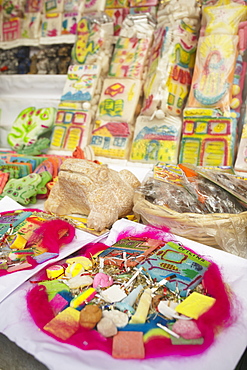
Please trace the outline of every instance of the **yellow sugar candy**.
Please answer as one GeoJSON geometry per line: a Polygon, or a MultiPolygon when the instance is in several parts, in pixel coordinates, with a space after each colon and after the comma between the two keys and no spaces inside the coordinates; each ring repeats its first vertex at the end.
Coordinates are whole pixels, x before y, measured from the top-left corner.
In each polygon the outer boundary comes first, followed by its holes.
{"type": "Polygon", "coordinates": [[[152,299],[152,295],[151,297],[152,292],[151,289],[147,288],[149,289],[145,289],[141,297],[137,308],[135,313],[132,317],[130,321],[131,324],[138,324],[145,323],[148,314],[152,299]]]}
{"type": "Polygon", "coordinates": [[[175,310],[179,313],[192,318],[194,319],[198,319],[201,315],[209,310],[214,304],[216,300],[214,298],[195,292],[194,291],[191,295],[186,298],[183,302],[176,306],[175,310]]]}
{"type": "Polygon", "coordinates": [[[89,288],[80,294],[76,297],[71,300],[70,305],[71,307],[76,308],[93,299],[97,292],[96,289],[92,288],[89,288]]]}
{"type": "Polygon", "coordinates": [[[148,331],[143,335],[143,339],[144,343],[146,343],[150,340],[151,340],[155,337],[163,337],[170,338],[170,335],[166,332],[160,328],[153,328],[148,331]]]}
{"type": "Polygon", "coordinates": [[[54,279],[60,276],[64,273],[64,268],[62,266],[58,265],[53,265],[46,269],[47,278],[50,279],[54,279]]]}
{"type": "Polygon", "coordinates": [[[68,307],[56,316],[49,322],[45,325],[43,329],[49,332],[59,338],[63,340],[65,340],[71,337],[79,328],[79,324],[80,312],[72,307],[68,307]]]}
{"type": "Polygon", "coordinates": [[[81,263],[74,262],[74,263],[69,264],[65,271],[65,276],[74,277],[78,275],[84,271],[84,269],[81,263]]]}
{"type": "Polygon", "coordinates": [[[233,98],[231,101],[230,106],[233,110],[234,109],[238,108],[240,104],[240,100],[237,98],[233,98]]]}
{"type": "Polygon", "coordinates": [[[66,260],[66,263],[70,265],[71,264],[75,263],[79,263],[83,266],[84,270],[88,270],[92,268],[92,263],[90,259],[86,257],[82,256],[80,256],[76,257],[70,258],[66,260]]]}
{"type": "Polygon", "coordinates": [[[27,240],[21,235],[19,234],[18,233],[10,246],[11,249],[19,249],[17,250],[25,248],[25,246],[27,242],[27,240]]]}

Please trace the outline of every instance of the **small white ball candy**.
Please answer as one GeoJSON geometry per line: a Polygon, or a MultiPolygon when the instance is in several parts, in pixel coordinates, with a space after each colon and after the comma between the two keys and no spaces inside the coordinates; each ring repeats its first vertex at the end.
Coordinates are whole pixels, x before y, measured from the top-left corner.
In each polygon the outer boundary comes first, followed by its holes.
{"type": "Polygon", "coordinates": [[[105,337],[109,337],[113,336],[117,334],[117,328],[116,326],[111,319],[104,317],[99,321],[99,322],[97,325],[97,329],[99,333],[103,335],[105,337]]]}
{"type": "Polygon", "coordinates": [[[89,102],[85,102],[82,104],[82,108],[86,110],[90,109],[91,105],[89,102]]]}
{"type": "Polygon", "coordinates": [[[165,113],[160,109],[156,111],[155,114],[155,115],[157,119],[161,119],[165,118],[165,113]]]}
{"type": "Polygon", "coordinates": [[[127,314],[118,310],[113,310],[107,311],[109,310],[105,310],[102,312],[103,316],[113,321],[116,326],[117,327],[121,328],[126,326],[128,323],[129,319],[127,314]]]}
{"type": "Polygon", "coordinates": [[[76,276],[68,280],[66,283],[69,287],[71,289],[77,289],[81,287],[88,286],[92,285],[93,284],[93,280],[90,276],[86,275],[84,276],[76,276]]]}

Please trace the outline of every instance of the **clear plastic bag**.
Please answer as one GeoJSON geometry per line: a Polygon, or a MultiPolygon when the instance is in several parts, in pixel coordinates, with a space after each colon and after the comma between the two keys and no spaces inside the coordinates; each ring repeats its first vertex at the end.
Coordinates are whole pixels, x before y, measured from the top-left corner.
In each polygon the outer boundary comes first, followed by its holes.
{"type": "Polygon", "coordinates": [[[136,190],[140,192],[144,195],[146,200],[156,205],[168,207],[177,212],[181,213],[188,212],[203,213],[203,207],[197,202],[196,198],[189,193],[184,187],[174,184],[166,182],[162,182],[151,177],[141,186],[136,190]]]}

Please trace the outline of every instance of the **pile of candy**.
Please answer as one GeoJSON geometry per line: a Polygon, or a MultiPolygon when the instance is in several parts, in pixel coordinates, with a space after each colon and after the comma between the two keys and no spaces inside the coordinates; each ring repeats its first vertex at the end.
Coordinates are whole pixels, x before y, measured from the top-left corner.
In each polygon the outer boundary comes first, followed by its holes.
{"type": "Polygon", "coordinates": [[[22,270],[31,269],[38,265],[58,256],[60,247],[72,241],[75,235],[75,227],[70,223],[65,220],[60,220],[39,210],[29,209],[20,210],[1,213],[0,224],[0,276],[22,270]]]}
{"type": "Polygon", "coordinates": [[[167,165],[164,163],[158,163],[154,168],[154,170],[146,179],[142,185],[136,190],[144,195],[146,200],[156,205],[167,207],[179,213],[184,213],[189,212],[201,214],[214,213],[227,213],[232,214],[246,211],[247,205],[247,199],[244,191],[246,188],[246,178],[225,172],[230,170],[229,168],[225,170],[220,168],[210,168],[181,164],[177,166],[167,165]]]}
{"type": "Polygon", "coordinates": [[[211,345],[219,328],[229,324],[231,315],[231,303],[217,266],[194,253],[183,245],[175,241],[173,237],[163,234],[163,240],[155,237],[157,230],[148,228],[143,234],[125,236],[109,247],[101,243],[88,245],[81,253],[73,256],[55,265],[51,265],[31,280],[35,287],[30,290],[27,296],[28,308],[36,324],[44,331],[58,340],[74,345],[84,350],[97,349],[107,352],[116,358],[145,358],[176,354],[193,354],[202,352],[211,345]]]}
{"type": "Polygon", "coordinates": [[[8,196],[21,204],[26,206],[31,203],[35,204],[38,198],[39,199],[47,198],[50,192],[51,188],[57,180],[57,178],[60,166],[67,157],[63,156],[50,155],[38,156],[19,155],[17,152],[2,152],[0,155],[1,160],[0,169],[1,188],[0,197],[8,196]]]}

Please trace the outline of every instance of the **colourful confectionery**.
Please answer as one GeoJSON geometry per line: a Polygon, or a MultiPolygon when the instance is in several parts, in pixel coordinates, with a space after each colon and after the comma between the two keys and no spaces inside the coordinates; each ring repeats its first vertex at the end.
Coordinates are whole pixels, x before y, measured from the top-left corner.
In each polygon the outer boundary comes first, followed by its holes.
{"type": "Polygon", "coordinates": [[[62,266],[58,265],[53,265],[46,269],[47,278],[50,279],[54,279],[58,277],[63,275],[64,271],[64,268],[62,266]]]}
{"type": "Polygon", "coordinates": [[[172,369],[193,370],[215,368],[219,370],[246,370],[247,306],[246,290],[247,220],[247,0],[0,0],[0,331],[2,345],[0,369],[38,368],[38,360],[48,369],[125,369],[129,370],[172,369]],[[25,350],[9,357],[8,339],[25,350]],[[29,352],[28,367],[21,359],[29,352]]]}
{"type": "Polygon", "coordinates": [[[89,302],[93,299],[97,292],[94,288],[89,288],[83,292],[76,297],[72,299],[70,303],[70,307],[77,308],[84,305],[85,304],[89,302]]]}

